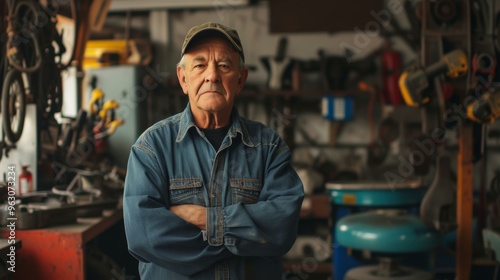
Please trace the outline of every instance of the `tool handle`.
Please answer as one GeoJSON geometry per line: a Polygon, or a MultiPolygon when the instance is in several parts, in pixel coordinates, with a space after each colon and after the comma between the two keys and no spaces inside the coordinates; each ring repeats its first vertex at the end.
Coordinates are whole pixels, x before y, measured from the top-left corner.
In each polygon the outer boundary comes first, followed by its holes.
{"type": "Polygon", "coordinates": [[[99,107],[98,100],[104,97],[104,94],[102,90],[98,88],[95,88],[92,92],[92,96],[89,102],[89,110],[91,114],[97,114],[100,109],[99,107]],[[96,104],[97,102],[97,106],[96,104]]]}
{"type": "Polygon", "coordinates": [[[109,126],[108,133],[110,135],[111,135],[115,132],[117,127],[123,125],[124,121],[123,119],[117,119],[109,123],[108,128],[109,126]]]}
{"type": "Polygon", "coordinates": [[[107,111],[110,110],[118,108],[119,106],[118,102],[114,99],[110,100],[107,100],[104,104],[102,108],[99,113],[99,117],[104,121],[105,120],[107,115],[107,111]]]}

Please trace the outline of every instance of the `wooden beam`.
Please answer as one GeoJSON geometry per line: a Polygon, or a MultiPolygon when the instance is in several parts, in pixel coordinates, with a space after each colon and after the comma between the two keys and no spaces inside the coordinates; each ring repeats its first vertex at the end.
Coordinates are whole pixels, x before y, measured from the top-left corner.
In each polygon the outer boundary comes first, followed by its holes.
{"type": "Polygon", "coordinates": [[[456,249],[456,280],[470,280],[472,261],[472,228],[473,206],[473,137],[472,124],[466,120],[459,130],[458,134],[459,151],[457,159],[457,224],[458,222],[456,249]]]}
{"type": "Polygon", "coordinates": [[[94,0],[90,1],[84,0],[77,1],[79,7],[78,11],[79,23],[77,37],[76,47],[75,58],[74,58],[79,69],[82,67],[86,44],[92,30],[100,30],[104,24],[111,0],[94,0]]]}
{"type": "Polygon", "coordinates": [[[76,47],[74,59],[75,59],[78,69],[81,69],[82,66],[86,43],[90,34],[90,28],[89,17],[90,7],[93,1],[76,1],[80,4],[78,12],[79,20],[77,34],[77,40],[75,46],[76,47]]]}

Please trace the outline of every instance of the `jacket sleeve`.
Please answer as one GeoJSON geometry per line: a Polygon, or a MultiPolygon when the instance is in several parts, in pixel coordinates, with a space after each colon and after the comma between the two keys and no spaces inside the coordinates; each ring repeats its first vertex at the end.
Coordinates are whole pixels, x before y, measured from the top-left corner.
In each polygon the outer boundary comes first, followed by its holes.
{"type": "MultiPolygon", "coordinates": [[[[245,204],[239,203],[227,206],[222,209],[224,244],[233,254],[244,256],[266,256],[275,257],[283,255],[291,248],[297,236],[297,230],[299,217],[304,194],[302,183],[290,162],[291,152],[281,139],[278,145],[269,151],[269,156],[265,165],[265,176],[258,202],[254,204],[245,204]]],[[[209,208],[207,213],[209,221],[207,227],[220,217],[216,208],[209,208]]]]}
{"type": "Polygon", "coordinates": [[[218,261],[233,254],[223,247],[212,247],[205,241],[199,228],[190,224],[168,210],[168,207],[165,202],[168,195],[165,171],[161,169],[158,161],[155,155],[147,145],[138,142],[132,147],[128,162],[123,201],[124,219],[125,229],[129,251],[134,257],[143,262],[150,262],[182,275],[193,275],[208,268],[218,261]]]}

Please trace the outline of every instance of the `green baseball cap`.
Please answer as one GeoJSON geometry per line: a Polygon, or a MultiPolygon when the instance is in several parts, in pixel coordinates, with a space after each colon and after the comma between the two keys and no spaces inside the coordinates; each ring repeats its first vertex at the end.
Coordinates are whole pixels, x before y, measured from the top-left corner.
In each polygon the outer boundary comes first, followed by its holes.
{"type": "Polygon", "coordinates": [[[187,48],[190,42],[197,36],[207,31],[213,31],[218,32],[224,36],[235,48],[241,56],[241,57],[244,62],[244,57],[243,48],[237,31],[231,28],[226,26],[219,23],[211,22],[207,22],[202,24],[192,27],[188,32],[183,43],[181,51],[181,56],[184,55],[187,48]]]}

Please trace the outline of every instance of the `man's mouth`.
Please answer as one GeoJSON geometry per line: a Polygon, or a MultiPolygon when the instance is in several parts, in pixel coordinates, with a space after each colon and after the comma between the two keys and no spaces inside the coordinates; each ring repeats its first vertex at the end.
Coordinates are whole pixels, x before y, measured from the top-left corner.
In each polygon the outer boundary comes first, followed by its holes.
{"type": "Polygon", "coordinates": [[[212,90],[207,90],[209,91],[204,91],[200,93],[200,95],[212,93],[221,94],[221,93],[220,91],[212,90]]]}

